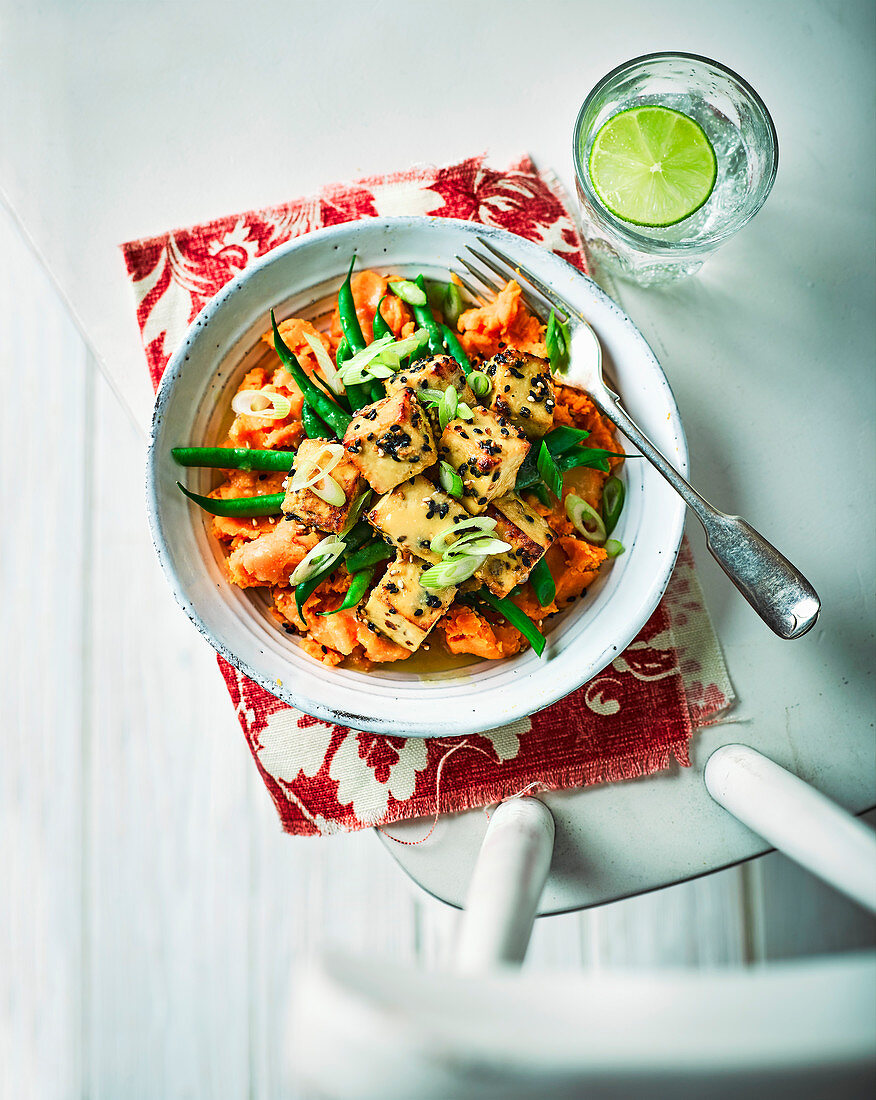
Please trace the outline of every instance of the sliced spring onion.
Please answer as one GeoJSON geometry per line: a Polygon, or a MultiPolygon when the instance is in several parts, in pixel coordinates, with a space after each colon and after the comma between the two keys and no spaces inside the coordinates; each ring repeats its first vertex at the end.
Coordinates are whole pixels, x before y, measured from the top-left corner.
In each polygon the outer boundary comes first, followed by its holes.
{"type": "Polygon", "coordinates": [[[545,338],[545,343],[550,361],[552,371],[556,373],[563,373],[568,367],[570,359],[569,352],[571,336],[568,324],[558,321],[554,310],[552,310],[548,322],[545,338]]]}
{"type": "Polygon", "coordinates": [[[609,558],[614,558],[625,552],[625,548],[619,540],[613,539],[608,539],[605,544],[604,548],[609,558]]]}
{"type": "Polygon", "coordinates": [[[310,579],[316,574],[324,570],[341,556],[346,549],[346,543],[335,534],[326,537],[313,547],[289,576],[289,583],[294,586],[310,579]]]}
{"type": "Polygon", "coordinates": [[[457,406],[457,410],[456,414],[458,418],[468,421],[473,420],[474,416],[472,409],[467,403],[459,402],[457,406]]]}
{"type": "Polygon", "coordinates": [[[348,385],[356,385],[377,378],[385,379],[392,376],[399,368],[403,359],[413,354],[428,342],[428,333],[423,329],[418,329],[408,337],[396,341],[391,333],[377,339],[371,344],[345,361],[339,369],[341,380],[348,385]]]}
{"type": "Polygon", "coordinates": [[[444,588],[454,586],[471,577],[483,562],[483,557],[479,555],[469,555],[450,560],[445,560],[423,572],[420,578],[420,583],[424,588],[431,589],[444,588]]]}
{"type": "Polygon", "coordinates": [[[489,393],[492,387],[489,377],[484,373],[480,371],[473,371],[468,377],[468,383],[474,393],[478,397],[484,397],[489,393]]]}
{"type": "Polygon", "coordinates": [[[623,484],[616,476],[612,476],[607,479],[603,488],[602,505],[602,513],[607,534],[611,534],[617,523],[623,507],[625,498],[625,489],[623,484]]]}
{"type": "Polygon", "coordinates": [[[372,377],[368,367],[381,353],[395,343],[391,336],[383,336],[350,357],[339,368],[339,375],[345,385],[357,385],[372,377]]]}
{"type": "Polygon", "coordinates": [[[324,378],[328,386],[337,396],[343,392],[343,384],[334,363],[320,340],[313,337],[305,331],[302,336],[313,353],[322,372],[324,378]]]}
{"type": "Polygon", "coordinates": [[[451,560],[463,556],[476,555],[484,557],[505,552],[512,549],[511,545],[501,540],[473,532],[471,532],[460,539],[445,551],[443,555],[444,560],[451,560]]]}
{"type": "MultiPolygon", "coordinates": [[[[338,534],[342,537],[348,535],[357,523],[362,512],[371,498],[371,489],[366,489],[359,494],[355,499],[351,507],[346,520],[342,528],[338,534]]],[[[347,540],[349,549],[349,540],[347,540]]]]}
{"type": "Polygon", "coordinates": [[[450,495],[458,499],[462,498],[464,491],[463,482],[460,476],[451,464],[441,459],[439,465],[438,478],[441,488],[450,495]]]}
{"type": "Polygon", "coordinates": [[[346,496],[341,486],[330,474],[326,474],[319,482],[312,486],[312,492],[325,502],[332,506],[339,507],[346,503],[346,496]]]}
{"type": "Polygon", "coordinates": [[[428,344],[428,332],[422,328],[418,328],[410,336],[397,340],[391,345],[382,351],[379,357],[380,363],[398,369],[402,360],[412,355],[428,344]]]}
{"type": "Polygon", "coordinates": [[[601,517],[585,500],[574,494],[568,494],[565,500],[565,508],[567,516],[584,539],[594,545],[602,545],[607,538],[605,526],[601,517]]]}
{"type": "Polygon", "coordinates": [[[556,457],[567,452],[590,435],[589,431],[561,425],[549,432],[543,437],[548,450],[556,457]]]}
{"type": "Polygon", "coordinates": [[[291,402],[288,397],[278,393],[261,390],[245,390],[237,393],[232,400],[232,410],[239,415],[248,415],[270,420],[277,420],[285,418],[291,410],[291,402]]]}
{"type": "Polygon", "coordinates": [[[472,530],[476,531],[480,534],[493,531],[497,522],[494,518],[483,516],[474,516],[455,524],[452,524],[434,536],[430,543],[430,550],[435,553],[442,554],[457,540],[448,541],[451,536],[458,535],[462,532],[472,530]]]}
{"type": "Polygon", "coordinates": [[[459,317],[465,309],[465,305],[460,288],[454,283],[450,282],[445,286],[441,308],[445,322],[452,329],[456,329],[459,317]]]}
{"type": "Polygon", "coordinates": [[[609,470],[608,457],[631,457],[617,452],[611,452],[603,449],[580,446],[573,448],[556,458],[556,464],[562,473],[576,467],[595,468],[607,473],[609,470]]]}
{"type": "Polygon", "coordinates": [[[416,394],[421,403],[428,407],[437,407],[443,399],[444,395],[444,391],[430,388],[424,388],[416,390],[416,394]]]}
{"type": "Polygon", "coordinates": [[[538,471],[547,486],[559,500],[562,494],[562,475],[546,443],[542,440],[536,462],[538,471]]]}
{"type": "Polygon", "coordinates": [[[442,432],[445,430],[449,422],[456,418],[458,405],[458,394],[455,386],[451,385],[444,392],[441,400],[438,406],[439,421],[442,432]]]}
{"type": "Polygon", "coordinates": [[[556,584],[547,563],[546,558],[542,557],[531,571],[528,579],[541,607],[548,607],[556,597],[556,584]]]}
{"type": "Polygon", "coordinates": [[[345,453],[343,446],[335,443],[326,443],[319,455],[314,459],[307,459],[298,461],[294,473],[288,485],[289,490],[297,491],[309,488],[314,485],[326,475],[330,474],[343,458],[345,453]]]}
{"type": "Polygon", "coordinates": [[[426,306],[428,301],[426,292],[415,283],[409,280],[399,280],[388,282],[389,289],[398,297],[407,304],[414,306],[426,306]]]}

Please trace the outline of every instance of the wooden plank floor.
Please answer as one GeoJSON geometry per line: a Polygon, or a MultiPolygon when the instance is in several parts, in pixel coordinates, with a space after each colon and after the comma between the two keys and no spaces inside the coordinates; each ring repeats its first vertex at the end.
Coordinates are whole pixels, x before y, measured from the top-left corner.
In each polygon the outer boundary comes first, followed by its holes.
{"type": "MultiPolygon", "coordinates": [[[[0,504],[8,529],[2,552],[2,760],[0,792],[0,1096],[41,1098],[301,1097],[284,1058],[284,1028],[293,968],[328,942],[437,969],[447,962],[457,914],[416,891],[369,832],[323,841],[285,838],[254,769],[210,651],[171,600],[151,549],[143,506],[144,439],[99,373],[47,278],[8,219],[0,213],[0,352],[6,400],[0,404],[0,504]]],[[[534,968],[733,965],[873,943],[873,927],[859,912],[776,855],[750,865],[594,911],[538,921],[527,964],[534,968]]]]}

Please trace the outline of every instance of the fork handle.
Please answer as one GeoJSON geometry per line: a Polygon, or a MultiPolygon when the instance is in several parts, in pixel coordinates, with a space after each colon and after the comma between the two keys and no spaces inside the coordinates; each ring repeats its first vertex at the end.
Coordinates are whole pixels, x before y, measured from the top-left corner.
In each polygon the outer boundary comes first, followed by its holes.
{"type": "Polygon", "coordinates": [[[773,546],[741,517],[728,515],[716,509],[697,492],[642,432],[619,405],[598,403],[601,412],[619,428],[671,485],[700,520],[705,532],[709,551],[733,583],[769,627],[783,639],[800,638],[816,623],[821,606],[819,598],[811,583],[773,546]]]}

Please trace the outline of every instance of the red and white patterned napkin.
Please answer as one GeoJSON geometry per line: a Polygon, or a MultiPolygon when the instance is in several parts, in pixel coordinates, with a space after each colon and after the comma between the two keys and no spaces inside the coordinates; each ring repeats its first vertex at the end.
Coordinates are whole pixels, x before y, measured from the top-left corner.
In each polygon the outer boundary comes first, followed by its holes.
{"type": "MultiPolygon", "coordinates": [[[[321,722],[285,704],[218,658],[245,736],[286,831],[301,835],[322,835],[487,804],[523,790],[554,789],[646,775],[677,762],[688,766],[688,742],[695,729],[715,719],[735,698],[686,544],[663,600],[634,642],[592,681],[562,701],[512,725],[466,737],[431,740],[381,736],[321,722]]],[[[460,218],[498,226],[545,245],[586,273],[585,250],[560,183],[524,158],[503,171],[493,169],[480,156],[446,167],[416,167],[405,172],[325,188],[319,195],[122,245],[152,382],[157,386],[168,359],[203,305],[251,262],[290,239],[325,226],[366,217],[412,214],[460,218]]]]}

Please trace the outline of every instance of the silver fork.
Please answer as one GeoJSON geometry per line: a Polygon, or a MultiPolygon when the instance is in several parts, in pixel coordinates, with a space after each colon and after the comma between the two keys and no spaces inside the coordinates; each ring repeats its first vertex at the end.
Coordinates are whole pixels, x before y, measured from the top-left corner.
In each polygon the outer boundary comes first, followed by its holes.
{"type": "MultiPolygon", "coordinates": [[[[486,272],[463,256],[455,257],[471,276],[494,295],[500,288],[488,272],[497,275],[503,283],[512,277],[522,284],[528,305],[545,321],[552,307],[560,321],[568,322],[571,335],[570,353],[577,365],[586,364],[587,391],[601,413],[620,429],[678,493],[702,523],[710,553],[753,608],[775,633],[786,640],[801,637],[815,624],[821,607],[818,595],[807,579],[773,546],[741,517],[728,515],[713,507],[685,480],[621,407],[619,395],[603,379],[602,352],[599,340],[587,321],[538,277],[523,268],[485,238],[478,238],[485,252],[470,247],[466,250],[485,268],[486,272]]],[[[477,299],[485,294],[457,271],[465,288],[477,299]]]]}

